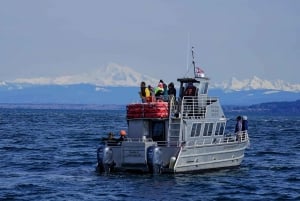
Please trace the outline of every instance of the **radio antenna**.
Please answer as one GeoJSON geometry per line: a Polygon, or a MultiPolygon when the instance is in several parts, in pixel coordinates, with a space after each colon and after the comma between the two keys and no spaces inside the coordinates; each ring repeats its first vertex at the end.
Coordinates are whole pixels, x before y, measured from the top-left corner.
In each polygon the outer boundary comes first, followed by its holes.
{"type": "Polygon", "coordinates": [[[189,69],[189,62],[190,48],[190,33],[188,33],[187,49],[187,55],[186,62],[187,62],[186,65],[187,65],[186,68],[187,73],[189,69]]]}

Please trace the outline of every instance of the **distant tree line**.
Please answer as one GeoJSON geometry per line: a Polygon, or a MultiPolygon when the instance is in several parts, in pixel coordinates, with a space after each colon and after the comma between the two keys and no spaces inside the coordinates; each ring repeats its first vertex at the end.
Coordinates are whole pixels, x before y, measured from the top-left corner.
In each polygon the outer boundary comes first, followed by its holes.
{"type": "Polygon", "coordinates": [[[255,113],[268,114],[295,115],[300,115],[300,100],[296,100],[298,101],[289,101],[275,102],[271,102],[256,104],[248,106],[237,106],[231,105],[223,106],[224,111],[227,112],[240,112],[255,113]]]}

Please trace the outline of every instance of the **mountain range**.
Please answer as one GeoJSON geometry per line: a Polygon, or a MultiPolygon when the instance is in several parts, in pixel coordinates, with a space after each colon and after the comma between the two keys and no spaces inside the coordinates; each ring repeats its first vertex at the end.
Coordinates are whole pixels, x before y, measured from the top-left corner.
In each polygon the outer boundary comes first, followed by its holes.
{"type": "MultiPolygon", "coordinates": [[[[140,82],[143,81],[154,86],[158,83],[160,78],[153,78],[149,76],[141,74],[126,66],[121,66],[117,64],[110,64],[105,67],[101,68],[94,72],[88,72],[83,74],[55,77],[21,78],[11,81],[0,81],[0,103],[34,103],[41,104],[45,103],[88,104],[125,104],[133,102],[140,102],[138,94],[140,82]]],[[[215,82],[211,82],[209,91],[209,95],[220,97],[222,104],[231,105],[247,105],[273,101],[294,101],[300,99],[300,84],[293,84],[285,82],[281,80],[273,81],[264,80],[254,75],[253,79],[239,80],[236,78],[219,83],[215,82]]]]}

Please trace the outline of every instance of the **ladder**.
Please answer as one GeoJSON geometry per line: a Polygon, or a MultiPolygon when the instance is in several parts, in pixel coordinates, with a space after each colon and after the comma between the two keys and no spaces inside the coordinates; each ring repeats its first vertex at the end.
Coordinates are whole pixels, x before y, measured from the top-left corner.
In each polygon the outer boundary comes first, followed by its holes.
{"type": "Polygon", "coordinates": [[[176,102],[175,98],[172,98],[170,102],[170,111],[169,120],[168,137],[168,144],[171,146],[177,146],[180,140],[181,127],[182,121],[182,116],[176,116],[176,113],[178,113],[178,107],[180,107],[176,104],[174,103],[176,102]]]}

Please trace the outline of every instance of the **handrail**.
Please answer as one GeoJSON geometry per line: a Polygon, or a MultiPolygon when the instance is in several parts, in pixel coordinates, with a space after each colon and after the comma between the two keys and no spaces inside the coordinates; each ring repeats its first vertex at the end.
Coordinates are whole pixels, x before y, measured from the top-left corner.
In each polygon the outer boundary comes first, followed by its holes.
{"type": "MultiPolygon", "coordinates": [[[[240,131],[239,133],[233,134],[219,138],[214,138],[212,137],[199,140],[198,139],[181,142],[177,140],[175,141],[153,141],[152,138],[145,138],[147,139],[139,138],[128,138],[124,141],[127,142],[156,142],[158,146],[169,147],[174,147],[185,146],[187,147],[209,145],[224,144],[228,144],[246,142],[249,140],[248,133],[247,131],[240,131]]],[[[119,143],[115,143],[116,146],[119,143]]]]}
{"type": "Polygon", "coordinates": [[[246,142],[249,140],[247,131],[241,131],[240,133],[229,136],[226,136],[222,138],[213,138],[205,139],[207,138],[200,140],[189,140],[186,144],[186,146],[196,146],[218,144],[224,144],[233,143],[242,142],[246,142]]]}
{"type": "Polygon", "coordinates": [[[184,96],[181,101],[181,105],[180,110],[183,117],[184,118],[194,118],[201,119],[206,117],[207,107],[208,106],[218,101],[218,98],[214,97],[208,97],[207,95],[203,95],[201,96],[184,96]]]}
{"type": "Polygon", "coordinates": [[[153,142],[153,139],[151,138],[125,138],[127,139],[123,141],[132,142],[153,142]]]}

